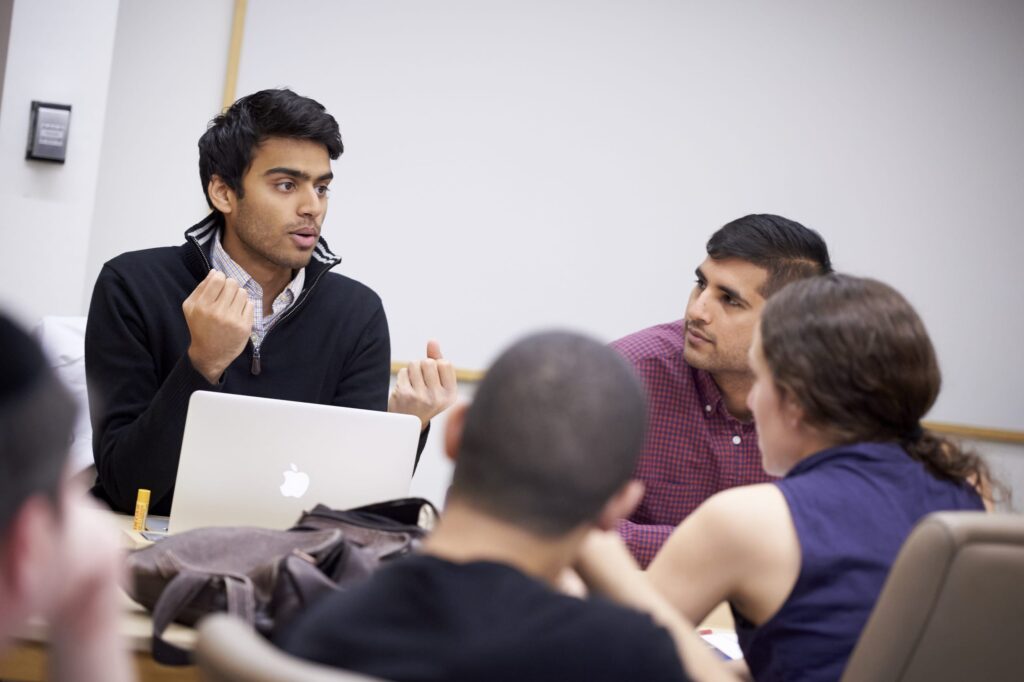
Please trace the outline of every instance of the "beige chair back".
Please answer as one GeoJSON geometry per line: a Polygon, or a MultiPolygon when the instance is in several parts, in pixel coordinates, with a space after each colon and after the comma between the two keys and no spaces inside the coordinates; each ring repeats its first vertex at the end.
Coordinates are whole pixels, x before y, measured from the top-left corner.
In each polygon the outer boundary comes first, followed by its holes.
{"type": "Polygon", "coordinates": [[[200,678],[206,682],[292,682],[299,680],[306,682],[384,682],[377,678],[311,663],[284,653],[255,632],[252,628],[236,618],[223,614],[213,614],[203,619],[199,625],[199,636],[195,653],[200,678]]]}
{"type": "Polygon", "coordinates": [[[1024,680],[1024,516],[1013,514],[988,514],[981,512],[945,512],[928,515],[915,528],[903,546],[844,672],[842,682],[929,682],[979,680],[1024,680]]]}

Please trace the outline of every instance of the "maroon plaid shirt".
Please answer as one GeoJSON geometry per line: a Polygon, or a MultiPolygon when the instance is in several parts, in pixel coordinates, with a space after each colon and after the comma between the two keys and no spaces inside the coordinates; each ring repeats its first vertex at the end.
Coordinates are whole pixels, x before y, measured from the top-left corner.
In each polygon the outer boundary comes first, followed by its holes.
{"type": "Polygon", "coordinates": [[[648,328],[614,342],[612,346],[633,365],[646,387],[649,413],[648,433],[635,475],[646,487],[644,498],[631,517],[620,524],[620,533],[638,562],[645,568],[676,526],[708,497],[729,487],[775,480],[763,471],[754,423],[737,421],[727,410],[718,387],[707,372],[690,367],[683,358],[684,341],[682,320],[648,328]]]}

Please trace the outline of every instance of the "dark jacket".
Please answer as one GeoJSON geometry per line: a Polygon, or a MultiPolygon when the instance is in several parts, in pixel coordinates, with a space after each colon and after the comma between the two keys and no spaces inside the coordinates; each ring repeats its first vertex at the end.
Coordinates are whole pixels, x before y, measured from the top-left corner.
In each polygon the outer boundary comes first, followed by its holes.
{"type": "Polygon", "coordinates": [[[224,223],[216,212],[187,231],[185,245],[124,253],[105,264],[96,282],[88,316],[85,345],[97,478],[94,493],[118,511],[132,512],[139,487],[151,489],[151,513],[169,515],[189,398],[193,391],[205,390],[386,411],[390,373],[390,344],[388,326],[381,300],[371,289],[348,277],[328,271],[341,261],[321,238],[307,267],[304,288],[294,304],[277,319],[257,351],[251,343],[229,367],[218,385],[211,385],[193,367],[187,355],[190,337],[181,305],[211,269],[209,255],[215,233],[224,223]]]}

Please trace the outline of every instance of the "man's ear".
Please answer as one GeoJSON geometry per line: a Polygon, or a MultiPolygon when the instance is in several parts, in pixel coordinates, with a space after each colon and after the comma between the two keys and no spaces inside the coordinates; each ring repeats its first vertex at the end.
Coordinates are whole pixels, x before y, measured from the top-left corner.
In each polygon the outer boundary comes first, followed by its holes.
{"type": "Polygon", "coordinates": [[[456,462],[458,453],[461,446],[466,417],[470,403],[468,402],[459,402],[449,410],[447,418],[444,442],[446,454],[451,461],[456,462]]]}
{"type": "Polygon", "coordinates": [[[227,185],[219,175],[212,175],[207,188],[210,201],[213,204],[214,208],[223,214],[231,214],[238,201],[237,193],[227,185]]]}
{"type": "Polygon", "coordinates": [[[780,400],[782,413],[785,425],[793,429],[798,429],[805,425],[806,411],[790,390],[781,391],[780,400]]]}
{"type": "Polygon", "coordinates": [[[596,522],[597,527],[603,530],[612,530],[616,528],[620,520],[628,517],[640,502],[644,493],[644,484],[638,480],[629,480],[608,500],[596,522]]]}

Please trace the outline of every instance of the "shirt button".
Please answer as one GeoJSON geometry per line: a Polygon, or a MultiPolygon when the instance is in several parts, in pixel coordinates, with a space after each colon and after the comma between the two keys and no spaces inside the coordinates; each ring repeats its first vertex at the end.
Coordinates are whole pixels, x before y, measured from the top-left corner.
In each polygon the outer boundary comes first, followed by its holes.
{"type": "Polygon", "coordinates": [[[741,437],[738,435],[734,435],[732,439],[732,441],[735,445],[739,445],[742,441],[741,437]]]}
{"type": "Polygon", "coordinates": [[[706,412],[710,412],[712,411],[712,407],[710,404],[706,404],[708,405],[705,405],[705,410],[706,412]]]}

